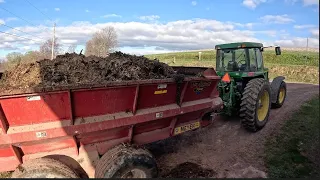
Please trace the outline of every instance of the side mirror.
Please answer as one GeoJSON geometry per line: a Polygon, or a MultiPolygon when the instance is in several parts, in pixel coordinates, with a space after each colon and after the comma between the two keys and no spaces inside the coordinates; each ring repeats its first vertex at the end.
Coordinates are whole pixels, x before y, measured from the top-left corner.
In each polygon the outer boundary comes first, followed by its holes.
{"type": "Polygon", "coordinates": [[[265,51],[264,50],[263,46],[262,48],[261,46],[261,52],[265,51]]]}
{"type": "Polygon", "coordinates": [[[275,47],[275,51],[276,55],[281,55],[281,51],[280,47],[275,47]]]}

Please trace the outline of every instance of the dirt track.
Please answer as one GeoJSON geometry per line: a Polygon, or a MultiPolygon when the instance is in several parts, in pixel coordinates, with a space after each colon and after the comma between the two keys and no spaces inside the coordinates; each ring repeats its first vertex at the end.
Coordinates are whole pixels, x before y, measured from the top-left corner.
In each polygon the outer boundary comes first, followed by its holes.
{"type": "Polygon", "coordinates": [[[239,119],[235,118],[225,119],[221,118],[217,118],[213,124],[205,128],[195,131],[186,133],[180,136],[151,144],[150,149],[155,155],[161,169],[160,176],[165,177],[170,176],[170,169],[175,168],[173,174],[178,177],[183,177],[190,172],[181,169],[179,175],[176,168],[181,164],[188,162],[194,163],[199,165],[205,169],[211,169],[215,172],[213,177],[241,177],[241,170],[250,166],[262,171],[266,171],[263,160],[264,143],[267,137],[277,132],[286,119],[306,101],[319,93],[319,85],[297,84],[287,83],[287,96],[285,104],[279,109],[272,109],[268,124],[260,131],[256,133],[250,133],[241,128],[239,119]]]}

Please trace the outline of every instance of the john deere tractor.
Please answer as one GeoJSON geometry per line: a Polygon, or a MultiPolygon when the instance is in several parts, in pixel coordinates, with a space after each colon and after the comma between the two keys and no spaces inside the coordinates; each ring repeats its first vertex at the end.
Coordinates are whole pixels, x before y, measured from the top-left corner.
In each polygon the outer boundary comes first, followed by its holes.
{"type": "MultiPolygon", "coordinates": [[[[222,77],[222,78],[218,86],[220,96],[224,103],[224,108],[222,112],[223,114],[231,116],[236,115],[240,116],[242,126],[248,130],[255,132],[263,128],[268,121],[270,111],[271,107],[280,108],[284,103],[286,96],[286,84],[284,81],[285,77],[279,76],[273,79],[272,83],[269,83],[269,70],[264,66],[262,53],[264,50],[263,44],[250,42],[239,42],[237,43],[221,44],[215,46],[216,52],[216,66],[217,74],[222,77]]],[[[275,47],[275,51],[276,55],[281,55],[281,51],[280,47],[275,47]]]]}

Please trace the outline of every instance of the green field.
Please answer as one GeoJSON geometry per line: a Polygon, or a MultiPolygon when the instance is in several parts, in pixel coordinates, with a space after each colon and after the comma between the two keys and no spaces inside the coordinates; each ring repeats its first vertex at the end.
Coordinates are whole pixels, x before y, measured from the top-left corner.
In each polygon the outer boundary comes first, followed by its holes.
{"type": "Polygon", "coordinates": [[[319,125],[320,127],[319,118],[319,95],[303,105],[299,111],[298,111],[289,118],[276,136],[270,137],[265,145],[265,161],[268,171],[268,178],[320,178],[319,150],[320,144],[319,125]]]}
{"type": "MultiPolygon", "coordinates": [[[[286,77],[286,81],[297,82],[303,82],[308,83],[319,84],[319,52],[293,51],[282,51],[282,54],[280,56],[276,56],[274,51],[267,51],[263,52],[264,62],[266,67],[270,68],[270,78],[281,75],[286,77]]],[[[213,50],[211,51],[202,51],[200,61],[198,55],[199,55],[198,51],[190,52],[184,52],[172,53],[160,54],[146,55],[147,58],[153,59],[157,58],[162,62],[166,63],[172,66],[187,66],[210,67],[215,67],[215,51],[213,50]]]]}

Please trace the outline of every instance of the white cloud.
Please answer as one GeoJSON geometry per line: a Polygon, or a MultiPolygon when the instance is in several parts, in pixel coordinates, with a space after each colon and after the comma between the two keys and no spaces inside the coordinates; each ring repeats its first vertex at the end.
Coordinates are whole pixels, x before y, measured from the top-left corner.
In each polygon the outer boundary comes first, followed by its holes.
{"type": "MultiPolygon", "coordinates": [[[[299,48],[306,47],[307,45],[307,38],[301,37],[292,37],[291,39],[277,40],[274,43],[274,44],[279,45],[283,47],[290,47],[299,48]]],[[[309,38],[308,41],[308,46],[311,48],[318,48],[319,46],[319,39],[315,38],[309,38]]]]}
{"type": "Polygon", "coordinates": [[[310,30],[310,31],[312,35],[312,37],[320,39],[319,38],[319,29],[314,29],[310,30]]]}
{"type": "Polygon", "coordinates": [[[55,11],[60,11],[60,8],[54,8],[55,11]]]}
{"type": "Polygon", "coordinates": [[[12,17],[8,17],[10,18],[6,18],[5,21],[7,22],[14,21],[18,20],[18,18],[12,17]]]}
{"type": "Polygon", "coordinates": [[[190,3],[194,6],[198,5],[197,4],[197,1],[193,1],[190,3]]]}
{"type": "Polygon", "coordinates": [[[5,24],[5,20],[1,19],[0,20],[0,24],[5,24]]]}
{"type": "Polygon", "coordinates": [[[286,3],[293,5],[300,0],[285,0],[285,4],[286,3]]]}
{"type": "Polygon", "coordinates": [[[304,5],[306,6],[315,5],[319,5],[319,0],[303,0],[304,5]]]}
{"type": "MultiPolygon", "coordinates": [[[[260,42],[264,43],[264,40],[256,38],[269,36],[275,39],[282,36],[282,34],[286,34],[286,39],[281,39],[275,42],[284,46],[297,46],[305,47],[304,42],[302,37],[290,37],[286,31],[277,31],[273,30],[255,31],[246,29],[240,30],[237,28],[248,28],[252,23],[243,24],[235,22],[223,22],[215,20],[205,19],[193,19],[191,20],[185,20],[173,21],[165,23],[135,22],[118,22],[98,23],[94,24],[89,22],[77,22],[64,26],[58,26],[56,29],[57,36],[63,45],[76,44],[80,46],[84,46],[87,40],[97,31],[107,26],[113,26],[116,30],[120,48],[127,47],[133,48],[158,47],[155,49],[149,49],[150,52],[163,50],[168,51],[175,51],[201,49],[207,49],[214,48],[215,44],[242,41],[247,41],[260,42]]],[[[24,46],[29,46],[37,50],[42,41],[32,41],[4,35],[0,33],[0,41],[1,49],[5,49],[20,48],[24,46]]],[[[34,27],[26,26],[24,27],[16,27],[20,30],[31,34],[35,34],[44,40],[50,38],[52,35],[43,30],[43,26],[34,27]]],[[[309,42],[309,47],[319,47],[318,39],[314,37],[310,37],[309,42]]],[[[8,33],[14,33],[34,40],[37,37],[27,36],[9,30],[8,33]]]]}
{"type": "Polygon", "coordinates": [[[251,9],[255,9],[259,4],[264,3],[268,0],[243,0],[242,4],[247,7],[251,9]]]}
{"type": "Polygon", "coordinates": [[[0,47],[1,49],[10,50],[16,50],[19,48],[15,47],[14,48],[14,44],[13,46],[12,44],[8,42],[3,42],[5,43],[0,43],[0,47]]]}
{"type": "Polygon", "coordinates": [[[228,22],[236,26],[249,29],[252,29],[255,24],[258,24],[256,23],[246,23],[244,24],[238,23],[228,22]]]}
{"type": "Polygon", "coordinates": [[[140,16],[139,19],[144,21],[148,20],[146,21],[152,21],[156,20],[160,18],[160,16],[156,15],[150,15],[148,16],[140,16]]]}
{"type": "Polygon", "coordinates": [[[301,4],[302,2],[304,6],[306,6],[319,5],[319,0],[285,0],[285,4],[286,3],[293,5],[299,1],[301,1],[301,4]]]}
{"type": "Polygon", "coordinates": [[[304,24],[306,25],[294,25],[294,28],[297,29],[305,29],[312,28],[316,27],[316,25],[308,24],[304,24]]]}
{"type": "Polygon", "coordinates": [[[87,9],[86,8],[85,12],[88,13],[91,11],[87,9]]]}
{"type": "Polygon", "coordinates": [[[100,17],[107,18],[113,18],[111,17],[121,18],[122,16],[121,15],[113,14],[108,14],[100,17]]]}
{"type": "Polygon", "coordinates": [[[33,48],[30,46],[24,46],[20,49],[26,50],[24,51],[30,50],[33,48]]]}
{"type": "Polygon", "coordinates": [[[153,54],[164,53],[175,52],[172,50],[168,50],[163,48],[157,47],[144,47],[134,48],[128,47],[124,47],[119,49],[120,51],[128,53],[128,54],[141,55],[153,54]]]}
{"type": "Polygon", "coordinates": [[[78,40],[74,39],[62,39],[60,42],[63,44],[72,45],[73,44],[77,44],[78,42],[78,40]]]}
{"type": "Polygon", "coordinates": [[[285,24],[289,23],[294,22],[294,20],[290,18],[287,14],[283,14],[285,15],[266,15],[260,18],[264,23],[270,23],[281,24],[285,24]]]}
{"type": "Polygon", "coordinates": [[[4,0],[0,0],[0,3],[5,3],[5,1],[4,0]]]}

